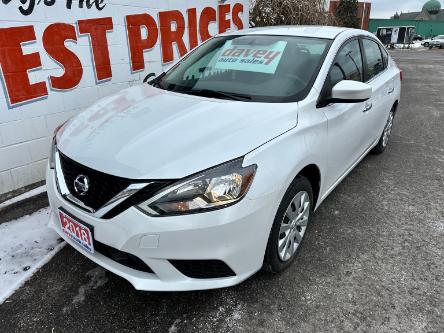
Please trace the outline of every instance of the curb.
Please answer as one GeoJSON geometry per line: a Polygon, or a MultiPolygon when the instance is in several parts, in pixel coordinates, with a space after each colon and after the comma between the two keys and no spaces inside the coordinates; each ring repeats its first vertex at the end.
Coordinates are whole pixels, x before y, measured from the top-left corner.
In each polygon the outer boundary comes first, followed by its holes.
{"type": "Polygon", "coordinates": [[[24,216],[29,215],[41,209],[49,206],[48,198],[46,191],[40,193],[33,196],[22,199],[23,200],[16,201],[6,206],[0,208],[0,224],[15,220],[24,216]]]}

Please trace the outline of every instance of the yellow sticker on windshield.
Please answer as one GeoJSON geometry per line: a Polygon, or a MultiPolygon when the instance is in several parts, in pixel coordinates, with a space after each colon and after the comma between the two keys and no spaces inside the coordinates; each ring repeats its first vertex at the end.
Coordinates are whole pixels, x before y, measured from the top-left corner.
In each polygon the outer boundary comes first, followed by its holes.
{"type": "Polygon", "coordinates": [[[226,42],[220,53],[215,65],[216,69],[230,70],[247,71],[266,73],[270,74],[274,74],[280,61],[287,44],[287,41],[280,41],[267,45],[233,45],[231,40],[226,42]]]}

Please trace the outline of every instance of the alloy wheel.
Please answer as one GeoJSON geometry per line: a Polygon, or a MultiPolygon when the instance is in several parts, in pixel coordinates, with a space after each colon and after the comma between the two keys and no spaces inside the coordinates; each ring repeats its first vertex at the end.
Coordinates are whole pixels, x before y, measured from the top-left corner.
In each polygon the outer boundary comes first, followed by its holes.
{"type": "Polygon", "coordinates": [[[282,220],[278,240],[278,252],[280,260],[284,262],[289,261],[295,254],[304,236],[307,227],[310,211],[310,206],[311,206],[309,194],[305,191],[300,191],[295,196],[288,207],[282,220]]]}
{"type": "Polygon", "coordinates": [[[393,109],[390,113],[389,117],[385,126],[383,134],[383,139],[382,143],[383,147],[386,147],[388,143],[392,130],[393,126],[394,114],[393,109]]]}

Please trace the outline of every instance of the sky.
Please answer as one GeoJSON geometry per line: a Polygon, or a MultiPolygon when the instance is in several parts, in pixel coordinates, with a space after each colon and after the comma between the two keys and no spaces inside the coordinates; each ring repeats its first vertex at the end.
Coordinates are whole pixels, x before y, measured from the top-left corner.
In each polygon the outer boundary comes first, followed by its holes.
{"type": "MultiPolygon", "coordinates": [[[[423,5],[427,0],[372,0],[372,5],[371,18],[389,18],[397,12],[417,12],[422,10],[423,5]]],[[[444,4],[444,0],[441,0],[441,4],[444,4]]]]}

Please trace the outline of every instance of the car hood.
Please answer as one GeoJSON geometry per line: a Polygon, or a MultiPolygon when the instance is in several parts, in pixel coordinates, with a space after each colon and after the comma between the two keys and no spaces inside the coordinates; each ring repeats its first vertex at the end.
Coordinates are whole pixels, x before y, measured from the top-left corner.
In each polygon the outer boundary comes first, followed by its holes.
{"type": "Polygon", "coordinates": [[[81,164],[106,173],[131,179],[169,179],[180,178],[242,156],[261,145],[296,126],[297,122],[297,103],[285,104],[273,104],[220,100],[174,93],[144,85],[129,88],[117,94],[101,100],[69,121],[58,134],[57,139],[58,148],[62,153],[81,164]]]}

